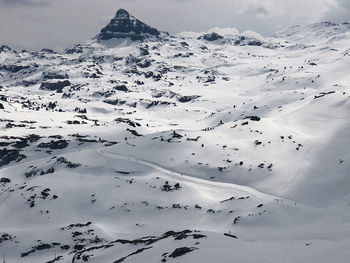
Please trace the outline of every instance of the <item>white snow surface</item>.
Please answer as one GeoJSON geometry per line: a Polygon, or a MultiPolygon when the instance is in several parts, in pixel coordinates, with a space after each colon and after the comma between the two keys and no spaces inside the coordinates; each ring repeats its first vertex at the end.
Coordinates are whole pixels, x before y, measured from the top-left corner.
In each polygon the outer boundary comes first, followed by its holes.
{"type": "Polygon", "coordinates": [[[293,27],[264,39],[256,36],[264,45],[236,45],[233,41],[213,42],[187,37],[164,35],[157,41],[136,42],[115,40],[104,43],[90,41],[74,47],[81,53],[69,51],[65,53],[4,51],[0,53],[0,110],[0,182],[0,255],[4,254],[6,262],[76,262],[104,263],[109,262],[145,263],[166,262],[206,263],[257,262],[269,263],[316,262],[347,263],[350,257],[350,32],[348,24],[338,25],[322,23],[304,27],[293,27]],[[61,91],[45,89],[45,83],[59,83],[70,81],[61,91]],[[54,143],[64,145],[55,150],[54,143]]]}

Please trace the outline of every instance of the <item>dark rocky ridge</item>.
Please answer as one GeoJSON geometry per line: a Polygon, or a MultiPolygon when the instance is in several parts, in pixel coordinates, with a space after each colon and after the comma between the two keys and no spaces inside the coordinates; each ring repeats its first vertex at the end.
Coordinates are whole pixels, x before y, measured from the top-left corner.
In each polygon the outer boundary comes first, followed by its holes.
{"type": "Polygon", "coordinates": [[[0,53],[5,52],[9,52],[13,50],[8,46],[4,45],[3,45],[1,46],[0,47],[0,53]]]}
{"type": "Polygon", "coordinates": [[[108,40],[116,38],[117,39],[125,39],[129,38],[134,41],[142,41],[147,38],[152,37],[157,37],[161,34],[158,30],[147,25],[142,22],[129,14],[125,9],[119,9],[116,14],[116,15],[110,22],[107,26],[102,29],[100,33],[95,37],[99,40],[108,40]]]}
{"type": "Polygon", "coordinates": [[[210,41],[214,41],[223,39],[224,37],[214,32],[206,34],[205,34],[199,37],[198,40],[204,39],[205,40],[210,41]]]}

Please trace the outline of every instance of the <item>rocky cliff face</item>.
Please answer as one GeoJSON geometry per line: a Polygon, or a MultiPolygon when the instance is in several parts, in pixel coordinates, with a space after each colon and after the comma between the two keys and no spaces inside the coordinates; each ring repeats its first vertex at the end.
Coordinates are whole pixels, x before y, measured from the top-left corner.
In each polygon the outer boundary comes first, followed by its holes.
{"type": "Polygon", "coordinates": [[[109,40],[115,38],[124,39],[129,38],[134,41],[142,41],[147,38],[153,37],[157,37],[161,34],[158,30],[149,26],[132,16],[124,9],[119,9],[116,14],[116,15],[110,22],[107,26],[102,29],[100,33],[96,38],[99,40],[109,40]]]}

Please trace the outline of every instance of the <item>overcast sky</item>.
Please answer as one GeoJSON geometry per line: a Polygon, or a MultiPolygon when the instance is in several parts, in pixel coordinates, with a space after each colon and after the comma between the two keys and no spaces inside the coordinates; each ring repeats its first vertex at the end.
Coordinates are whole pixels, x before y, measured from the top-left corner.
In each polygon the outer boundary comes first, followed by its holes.
{"type": "Polygon", "coordinates": [[[292,24],[306,24],[328,20],[336,22],[350,21],[350,0],[0,0],[0,45],[5,44],[17,49],[39,49],[46,47],[61,50],[70,45],[84,41],[96,35],[103,26],[109,22],[119,8],[125,8],[133,15],[148,24],[171,33],[177,33],[183,31],[205,31],[214,27],[234,27],[240,31],[253,30],[263,35],[267,35],[292,24]]]}

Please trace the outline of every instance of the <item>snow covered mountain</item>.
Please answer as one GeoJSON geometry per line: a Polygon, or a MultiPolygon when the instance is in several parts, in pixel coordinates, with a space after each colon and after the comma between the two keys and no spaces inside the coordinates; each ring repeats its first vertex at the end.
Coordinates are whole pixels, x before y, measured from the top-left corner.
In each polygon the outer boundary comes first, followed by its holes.
{"type": "Polygon", "coordinates": [[[147,38],[153,37],[157,37],[161,34],[158,30],[147,25],[142,22],[129,14],[125,9],[119,9],[116,15],[106,27],[102,29],[100,33],[96,38],[99,40],[108,40],[118,38],[124,39],[129,38],[134,41],[139,40],[143,40],[147,38]]]}
{"type": "Polygon", "coordinates": [[[348,262],[350,255],[350,30],[349,24],[320,23],[304,27],[292,27],[264,39],[253,34],[221,35],[214,31],[197,38],[174,36],[146,25],[120,9],[115,18],[92,40],[70,47],[62,54],[46,48],[39,52],[17,51],[5,46],[0,47],[0,254],[4,254],[7,262],[131,262],[221,262],[348,262]]]}

